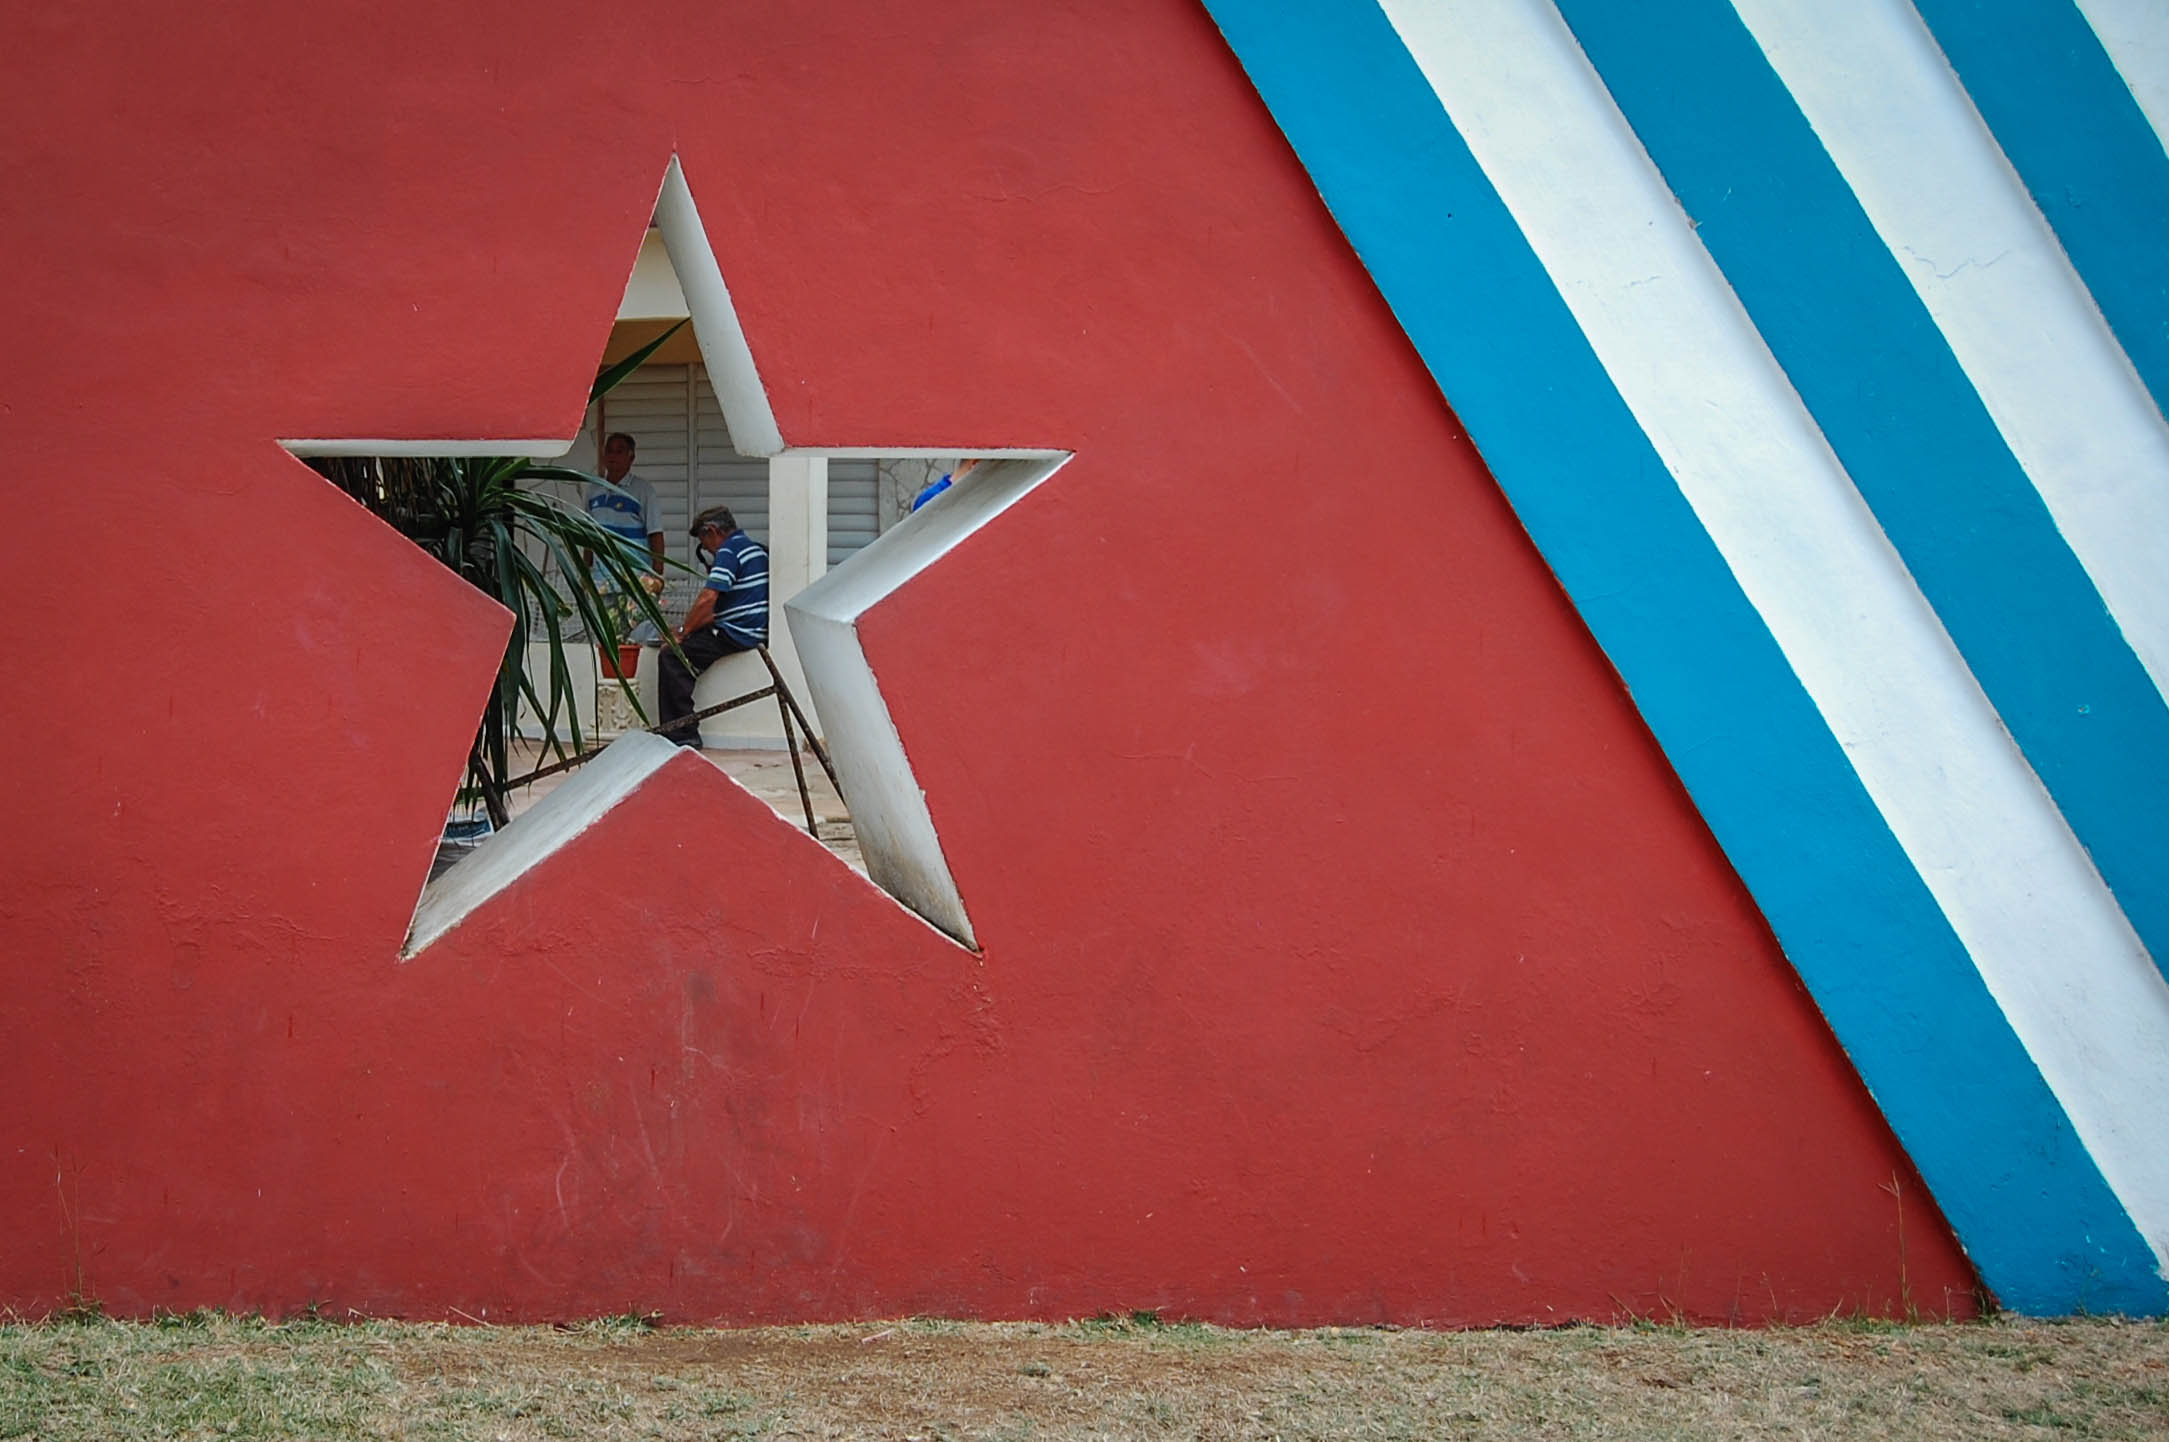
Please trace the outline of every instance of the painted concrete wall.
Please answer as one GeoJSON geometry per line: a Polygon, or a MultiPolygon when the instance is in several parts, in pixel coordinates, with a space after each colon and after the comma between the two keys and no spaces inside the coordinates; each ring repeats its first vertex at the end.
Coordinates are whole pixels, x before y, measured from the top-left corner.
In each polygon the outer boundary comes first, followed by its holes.
{"type": "MultiPolygon", "coordinates": [[[[400,0],[361,13],[269,6],[204,22],[154,7],[40,13],[4,66],[11,186],[40,200],[4,213],[8,480],[40,525],[10,533],[3,626],[17,655],[83,629],[78,539],[146,521],[158,584],[126,647],[148,680],[145,705],[112,706],[92,647],[62,646],[61,675],[10,672],[16,728],[0,939],[12,990],[0,1020],[0,1301],[32,1314],[79,1294],[127,1314],[205,1304],[525,1318],[650,1308],[687,1320],[947,1313],[1044,1317],[1132,1306],[1235,1322],[1496,1322],[1664,1313],[1715,1321],[1974,1306],[1975,1271],[1770,927],[1681,775],[1698,778],[1592,615],[1575,568],[1541,552],[1484,462],[1210,16],[1172,0],[1064,10],[941,0],[900,26],[888,5],[539,4],[515,28],[400,0]],[[508,621],[278,450],[279,437],[567,440],[673,156],[688,187],[676,224],[713,253],[781,446],[1073,453],[1061,471],[859,614],[854,630],[972,926],[959,946],[695,760],[640,767],[412,955],[407,926],[508,621]],[[894,111],[888,80],[929,70],[978,77],[940,106],[894,111]]],[[[1664,588],[1648,564],[1615,571],[1620,596],[1664,588]]],[[[1753,727],[1713,710],[1714,739],[1753,727]]]]}
{"type": "Polygon", "coordinates": [[[1678,0],[1655,27],[1641,11],[1575,0],[1273,5],[1213,0],[1214,13],[1403,325],[1600,643],[1993,1288],[2024,1310],[2164,1309],[2169,1238],[2169,911],[2169,566],[2169,432],[2158,403],[2169,375],[2159,237],[2169,216],[2169,157],[2141,109],[2163,55],[2065,5],[1678,0]]]}

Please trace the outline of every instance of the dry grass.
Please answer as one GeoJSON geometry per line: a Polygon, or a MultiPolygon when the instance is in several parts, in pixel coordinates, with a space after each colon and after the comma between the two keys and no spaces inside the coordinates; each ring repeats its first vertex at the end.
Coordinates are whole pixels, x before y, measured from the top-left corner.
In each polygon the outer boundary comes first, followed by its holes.
{"type": "Polygon", "coordinates": [[[89,1321],[0,1327],[0,1437],[653,1438],[1590,1438],[2162,1438],[2169,1435],[2169,1325],[2154,1323],[2008,1321],[1917,1327],[1833,1323],[1793,1331],[1696,1331],[1649,1327],[1448,1334],[1354,1330],[1271,1333],[1152,1323],[966,1324],[930,1321],[740,1331],[662,1330],[602,1322],[570,1331],[383,1323],[263,1322],[202,1315],[150,1325],[89,1321]]]}

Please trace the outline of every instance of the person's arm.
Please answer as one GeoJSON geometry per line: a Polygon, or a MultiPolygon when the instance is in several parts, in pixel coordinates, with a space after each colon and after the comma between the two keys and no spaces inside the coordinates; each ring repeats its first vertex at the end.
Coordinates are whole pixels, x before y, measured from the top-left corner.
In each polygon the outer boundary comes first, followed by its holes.
{"type": "Polygon", "coordinates": [[[704,589],[697,596],[688,611],[684,622],[678,630],[677,639],[682,644],[701,628],[711,623],[720,594],[712,589],[704,589]]]}
{"type": "Polygon", "coordinates": [[[677,633],[681,644],[712,621],[719,602],[736,583],[736,556],[726,548],[717,552],[704,588],[698,593],[677,633]]]}
{"type": "Polygon", "coordinates": [[[627,475],[624,487],[625,493],[634,501],[637,508],[637,519],[641,532],[646,535],[652,574],[663,575],[667,552],[665,539],[656,510],[653,484],[642,478],[627,475]]]}

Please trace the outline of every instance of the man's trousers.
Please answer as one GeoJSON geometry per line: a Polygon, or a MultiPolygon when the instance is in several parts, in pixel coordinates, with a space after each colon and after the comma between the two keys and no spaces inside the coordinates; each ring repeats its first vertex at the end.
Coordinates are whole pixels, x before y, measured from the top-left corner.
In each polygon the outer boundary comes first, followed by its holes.
{"type": "Polygon", "coordinates": [[[682,642],[684,659],[667,647],[662,650],[659,674],[659,725],[665,738],[695,749],[700,745],[699,726],[691,723],[674,730],[668,729],[671,722],[690,716],[694,710],[693,696],[697,677],[721,657],[751,648],[734,641],[711,624],[682,642]]]}

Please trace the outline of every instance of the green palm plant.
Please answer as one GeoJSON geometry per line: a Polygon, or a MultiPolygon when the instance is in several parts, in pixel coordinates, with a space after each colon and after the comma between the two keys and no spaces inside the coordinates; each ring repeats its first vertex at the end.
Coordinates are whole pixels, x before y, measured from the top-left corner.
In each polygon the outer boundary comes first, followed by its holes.
{"type": "MultiPolygon", "coordinates": [[[[557,481],[609,485],[601,476],[518,457],[342,457],[311,460],[314,468],[464,579],[511,610],[515,622],[468,759],[468,783],[498,827],[508,820],[511,745],[523,705],[544,731],[543,746],[560,759],[584,749],[567,650],[582,637],[612,651],[644,620],[669,638],[672,628],[641,581],[653,569],[648,549],[599,525],[580,507],[530,485],[557,481]],[[529,654],[537,638],[546,642],[536,659],[529,654]]],[[[600,370],[591,389],[590,403],[609,393],[679,328],[675,326],[621,361],[600,370]]],[[[629,679],[619,678],[637,713],[646,719],[629,679]]]]}

